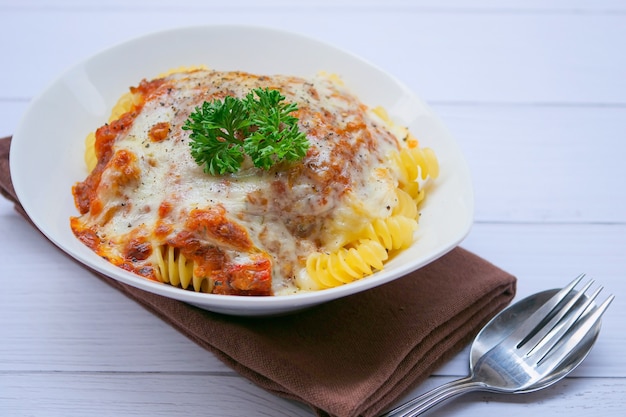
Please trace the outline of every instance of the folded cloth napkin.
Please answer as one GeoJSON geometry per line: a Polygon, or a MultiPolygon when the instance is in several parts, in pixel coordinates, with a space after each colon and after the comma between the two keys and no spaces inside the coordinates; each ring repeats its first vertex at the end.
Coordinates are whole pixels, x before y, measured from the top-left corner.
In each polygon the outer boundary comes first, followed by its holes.
{"type": "MultiPolygon", "coordinates": [[[[463,348],[487,321],[510,302],[515,293],[516,281],[514,277],[472,253],[458,247],[433,263],[386,285],[300,312],[279,317],[263,318],[241,318],[212,313],[183,303],[146,292],[99,275],[104,280],[144,306],[216,356],[239,373],[270,392],[308,404],[321,416],[375,416],[390,405],[409,389],[425,379],[439,366],[463,348]]],[[[3,195],[14,202],[18,210],[25,215],[12,187],[8,159],[10,138],[0,139],[0,188],[3,195]]]]}

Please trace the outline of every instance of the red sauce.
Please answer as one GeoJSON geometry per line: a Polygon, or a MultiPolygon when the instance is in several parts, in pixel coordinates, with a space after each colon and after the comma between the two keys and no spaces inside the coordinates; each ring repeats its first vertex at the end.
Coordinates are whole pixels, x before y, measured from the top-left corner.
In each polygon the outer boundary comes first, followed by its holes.
{"type": "Polygon", "coordinates": [[[199,245],[189,245],[180,250],[185,256],[185,257],[194,261],[195,263],[194,275],[201,277],[212,277],[217,272],[222,270],[227,263],[226,257],[223,251],[214,246],[208,246],[204,244],[199,245]]]}
{"type": "Polygon", "coordinates": [[[90,229],[82,227],[77,218],[73,217],[70,220],[71,227],[76,237],[84,244],[92,250],[96,251],[100,244],[100,240],[95,232],[90,229]]]}
{"type": "Polygon", "coordinates": [[[123,256],[132,262],[141,261],[146,260],[152,253],[152,246],[148,240],[145,236],[139,236],[131,239],[127,242],[123,249],[123,256]]]}
{"type": "Polygon", "coordinates": [[[165,239],[173,230],[173,226],[169,223],[163,220],[164,219],[159,219],[156,224],[154,232],[154,235],[161,240],[165,239]]]}
{"type": "Polygon", "coordinates": [[[160,205],[158,211],[159,218],[163,219],[164,218],[170,214],[173,208],[173,207],[171,203],[167,201],[163,201],[160,205]]]}
{"type": "Polygon", "coordinates": [[[225,215],[227,211],[221,206],[217,206],[206,209],[195,209],[190,212],[186,224],[186,229],[198,236],[205,235],[210,239],[214,240],[228,247],[232,247],[240,250],[247,251],[253,247],[253,244],[246,229],[238,224],[227,219],[225,215]]]}
{"type": "Polygon", "coordinates": [[[219,294],[230,295],[265,296],[271,295],[271,262],[267,257],[259,255],[253,264],[247,264],[243,265],[231,264],[224,269],[213,274],[214,282],[213,293],[219,294]]]}
{"type": "Polygon", "coordinates": [[[111,159],[108,165],[115,170],[115,184],[118,186],[123,186],[139,179],[141,175],[141,171],[136,162],[137,158],[133,152],[123,149],[117,151],[111,159]]]}
{"type": "Polygon", "coordinates": [[[147,102],[153,94],[154,95],[165,82],[164,78],[159,78],[148,81],[144,79],[140,83],[137,87],[131,87],[130,90],[133,93],[140,93],[144,98],[147,102]]]}
{"type": "Polygon", "coordinates": [[[97,129],[95,133],[96,138],[95,145],[96,156],[97,156],[99,162],[109,159],[111,154],[113,143],[120,133],[122,133],[128,130],[137,116],[139,108],[121,115],[118,119],[113,121],[109,124],[106,124],[97,129]]]}
{"type": "Polygon", "coordinates": [[[170,132],[170,122],[158,122],[150,129],[149,134],[150,139],[154,142],[159,142],[165,140],[168,136],[170,132]]]}

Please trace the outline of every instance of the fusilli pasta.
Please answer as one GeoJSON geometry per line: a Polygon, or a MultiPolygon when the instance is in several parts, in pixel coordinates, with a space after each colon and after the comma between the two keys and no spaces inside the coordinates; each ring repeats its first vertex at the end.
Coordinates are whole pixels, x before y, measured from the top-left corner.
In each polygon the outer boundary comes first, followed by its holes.
{"type": "Polygon", "coordinates": [[[413,147],[411,148],[404,148],[392,157],[398,168],[399,172],[399,187],[406,192],[418,203],[424,199],[424,191],[421,185],[427,178],[437,178],[439,171],[439,167],[437,158],[433,150],[429,148],[413,147]]]}
{"type": "MultiPolygon", "coordinates": [[[[425,186],[427,179],[438,177],[439,167],[435,153],[429,148],[420,148],[418,142],[407,130],[405,132],[407,146],[390,156],[397,170],[398,176],[398,185],[396,189],[396,204],[389,217],[375,219],[357,234],[356,243],[346,245],[338,250],[330,253],[319,252],[311,254],[307,259],[306,270],[310,278],[323,289],[350,282],[370,274],[375,270],[381,270],[384,262],[393,252],[407,248],[412,244],[414,233],[418,226],[418,206],[425,196],[425,186]],[[381,250],[385,251],[384,257],[381,250]]],[[[383,108],[377,108],[373,111],[386,122],[391,125],[391,121],[383,108]]]]}
{"type": "Polygon", "coordinates": [[[328,288],[333,287],[354,281],[372,273],[375,270],[380,270],[383,266],[383,262],[387,260],[388,256],[387,250],[377,241],[364,238],[350,247],[344,247],[333,253],[325,253],[317,252],[312,254],[307,258],[306,267],[306,271],[311,279],[322,288],[328,288]]]}
{"type": "Polygon", "coordinates": [[[154,250],[156,261],[156,275],[159,281],[186,289],[191,288],[197,292],[211,292],[212,282],[207,278],[203,277],[199,277],[194,274],[194,262],[189,260],[175,248],[170,245],[163,245],[154,250]]]}

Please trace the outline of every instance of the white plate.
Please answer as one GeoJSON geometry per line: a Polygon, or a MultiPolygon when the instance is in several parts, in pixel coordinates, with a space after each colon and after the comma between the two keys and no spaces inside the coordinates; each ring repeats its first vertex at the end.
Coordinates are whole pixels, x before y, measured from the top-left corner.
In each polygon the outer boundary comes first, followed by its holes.
{"type": "Polygon", "coordinates": [[[356,293],[389,282],[429,263],[451,250],[467,235],[473,222],[473,192],[468,168],[456,143],[426,105],[396,79],[361,59],[327,44],[295,34],[266,28],[243,26],[204,26],[182,28],[148,35],[106,50],[69,69],[31,102],[13,137],[10,157],[11,174],[18,197],[33,222],[50,240],[73,257],[96,270],[131,286],[193,304],[211,311],[246,316],[279,314],[301,309],[356,293]],[[243,297],[195,293],[145,279],[118,268],[100,258],[75,238],[69,226],[69,217],[77,214],[71,191],[72,185],[87,176],[83,161],[85,135],[105,122],[114,103],[130,86],[175,67],[201,64],[220,70],[241,70],[257,73],[310,76],[321,70],[339,74],[351,90],[370,106],[383,105],[398,123],[408,126],[423,146],[433,147],[439,159],[441,174],[423,206],[416,242],[386,265],[385,270],[354,283],[322,291],[286,296],[262,297],[243,297]]]}

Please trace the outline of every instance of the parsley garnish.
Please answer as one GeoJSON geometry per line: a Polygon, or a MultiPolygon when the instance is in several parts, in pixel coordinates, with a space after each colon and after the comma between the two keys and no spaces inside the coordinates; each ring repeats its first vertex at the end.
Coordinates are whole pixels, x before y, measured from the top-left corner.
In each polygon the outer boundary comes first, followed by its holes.
{"type": "Polygon", "coordinates": [[[221,100],[205,102],[194,110],[184,124],[182,129],[191,131],[190,138],[191,153],[198,165],[204,165],[204,171],[213,175],[219,175],[238,171],[247,154],[255,167],[266,169],[281,161],[297,161],[305,156],[309,146],[306,135],[299,130],[296,117],[290,114],[298,109],[296,104],[284,102],[285,97],[277,90],[258,88],[253,90],[242,99],[228,96],[221,100]]]}

